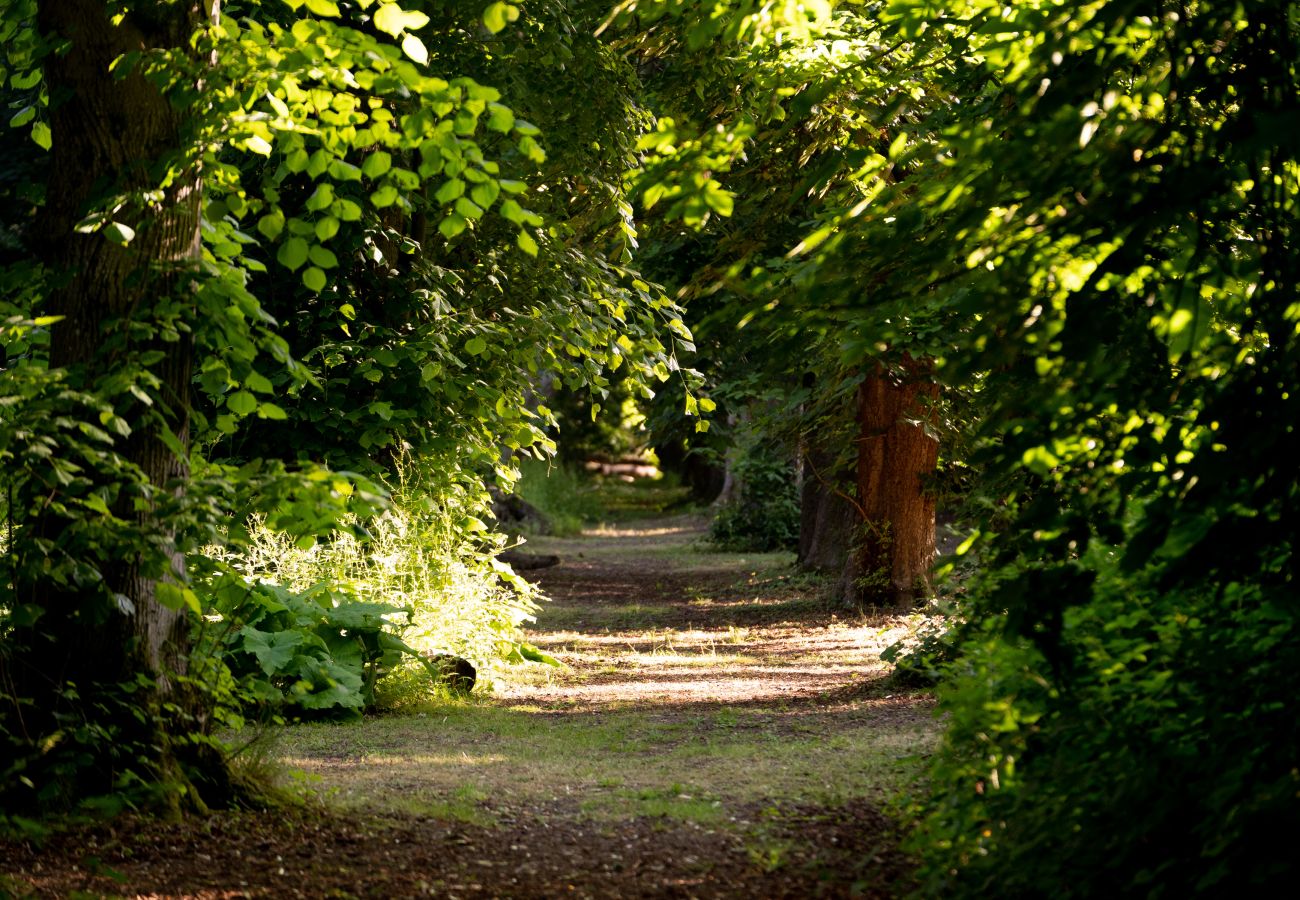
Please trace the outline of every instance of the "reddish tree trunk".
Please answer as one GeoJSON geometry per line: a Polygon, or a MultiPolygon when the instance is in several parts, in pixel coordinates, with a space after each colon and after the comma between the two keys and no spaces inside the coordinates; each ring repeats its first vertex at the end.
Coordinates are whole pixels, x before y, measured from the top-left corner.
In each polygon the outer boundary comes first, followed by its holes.
{"type": "Polygon", "coordinates": [[[905,356],[901,364],[891,369],[878,365],[858,387],[859,430],[857,470],[858,501],[863,524],[859,549],[849,570],[858,602],[908,611],[930,591],[930,571],[935,555],[935,505],[923,482],[937,468],[938,442],[923,426],[931,403],[938,395],[938,386],[929,378],[929,364],[905,356]]]}

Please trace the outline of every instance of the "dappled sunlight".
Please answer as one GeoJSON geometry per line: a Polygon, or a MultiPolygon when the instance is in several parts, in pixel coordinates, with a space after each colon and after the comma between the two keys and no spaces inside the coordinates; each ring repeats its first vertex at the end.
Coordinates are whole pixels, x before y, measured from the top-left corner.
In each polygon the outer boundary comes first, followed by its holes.
{"type": "Polygon", "coordinates": [[[644,538],[680,535],[699,535],[703,530],[694,523],[670,525],[636,524],[602,524],[583,530],[584,537],[599,538],[644,538]]]}
{"type": "Polygon", "coordinates": [[[573,705],[588,704],[594,708],[633,704],[657,703],[673,706],[703,702],[727,703],[745,700],[780,700],[802,695],[821,695],[869,677],[880,677],[889,670],[879,654],[907,633],[906,619],[881,619],[867,624],[841,622],[833,617],[819,626],[786,624],[758,627],[638,629],[592,633],[571,629],[533,633],[532,640],[569,667],[540,682],[502,685],[501,697],[535,703],[573,705]]]}
{"type": "MultiPolygon", "coordinates": [[[[569,686],[565,691],[566,698],[572,701],[599,704],[655,701],[667,705],[679,705],[706,701],[725,702],[740,699],[763,700],[777,700],[788,697],[793,692],[838,684],[843,673],[838,670],[808,671],[780,671],[779,678],[759,677],[764,672],[760,670],[749,677],[730,677],[714,675],[706,679],[690,678],[673,678],[673,673],[664,673],[653,677],[569,686]]],[[[524,688],[519,696],[527,697],[530,690],[537,696],[547,694],[546,688],[524,688]]]]}
{"type": "MultiPolygon", "coordinates": [[[[380,749],[360,752],[356,757],[345,758],[349,762],[362,762],[366,764],[380,767],[435,766],[478,766],[507,762],[507,757],[497,754],[486,754],[472,755],[463,751],[453,754],[434,755],[410,752],[410,748],[403,746],[395,746],[389,751],[380,749]]],[[[292,768],[300,768],[305,769],[323,762],[319,757],[301,756],[284,756],[281,761],[292,768]]]]}
{"type": "Polygon", "coordinates": [[[561,564],[534,576],[551,598],[527,639],[561,662],[559,667],[523,666],[494,680],[492,692],[458,704],[428,704],[415,715],[368,720],[349,730],[307,726],[291,730],[282,757],[313,779],[311,789],[351,806],[367,802],[397,811],[460,821],[491,821],[503,806],[561,806],[582,819],[604,823],[633,815],[714,823],[746,821],[748,805],[783,801],[837,803],[860,797],[885,797],[909,784],[939,733],[929,698],[890,687],[881,652],[908,633],[906,618],[865,618],[829,610],[817,598],[815,583],[790,575],[782,556],[660,552],[696,527],[695,520],[660,520],[649,528],[619,527],[599,538],[548,540],[548,551],[567,555],[561,564]]]}

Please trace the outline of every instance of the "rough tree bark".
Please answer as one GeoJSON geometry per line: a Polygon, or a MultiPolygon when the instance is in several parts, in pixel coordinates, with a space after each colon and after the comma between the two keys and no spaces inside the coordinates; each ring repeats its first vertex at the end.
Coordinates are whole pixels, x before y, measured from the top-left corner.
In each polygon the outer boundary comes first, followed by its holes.
{"type": "Polygon", "coordinates": [[[860,519],[852,498],[854,490],[854,472],[846,473],[837,468],[837,453],[810,443],[802,454],[802,481],[800,489],[800,536],[797,561],[802,568],[820,572],[840,572],[851,554],[860,519]]]}
{"type": "Polygon", "coordinates": [[[905,355],[900,363],[890,368],[879,364],[864,380],[858,389],[858,420],[857,497],[862,519],[862,533],[859,547],[844,575],[858,603],[907,611],[930,592],[930,570],[935,557],[935,506],[933,497],[925,490],[924,479],[937,469],[938,442],[921,423],[928,414],[927,405],[938,397],[938,386],[930,377],[929,365],[905,355]]]}
{"type": "MultiPolygon", "coordinates": [[[[99,232],[79,233],[75,226],[109,197],[154,188],[159,184],[159,161],[176,161],[185,117],[139,70],[118,78],[109,68],[123,53],[185,47],[196,25],[217,12],[214,2],[137,3],[118,24],[110,20],[113,10],[103,0],[39,0],[37,21],[43,33],[68,41],[67,52],[50,54],[44,65],[53,141],[46,205],[36,229],[45,262],[56,276],[45,312],[64,318],[51,329],[50,366],[64,370],[68,387],[93,394],[129,354],[149,349],[161,357],[149,370],[162,383],[154,406],[183,445],[188,441],[193,346],[183,328],[178,339],[161,339],[146,328],[129,335],[126,323],[148,323],[156,300],[189,290],[199,251],[200,180],[192,167],[175,179],[160,200],[129,199],[111,218],[135,229],[135,236],[124,247],[99,232]]],[[[22,712],[26,731],[37,733],[57,725],[56,714],[70,707],[92,721],[117,684],[137,682],[131,697],[137,720],[111,722],[119,741],[155,750],[154,759],[136,759],[159,784],[177,781],[177,763],[160,709],[177,689],[168,675],[184,672],[189,632],[182,614],[157,602],[156,585],[160,579],[184,582],[183,558],[176,552],[168,525],[152,516],[150,493],[182,491],[189,471],[142,415],[116,450],[145,478],[97,473],[124,524],[121,544],[100,548],[96,560],[103,584],[59,588],[47,582],[16,586],[45,613],[9,667],[16,694],[36,701],[22,712]],[[140,552],[141,535],[159,551],[140,552]]],[[[87,768],[88,783],[69,787],[74,794],[110,790],[123,762],[109,759],[87,768]]],[[[27,524],[30,532],[57,545],[71,524],[66,516],[50,514],[27,524]]],[[[123,410],[130,398],[113,398],[123,410]]]]}

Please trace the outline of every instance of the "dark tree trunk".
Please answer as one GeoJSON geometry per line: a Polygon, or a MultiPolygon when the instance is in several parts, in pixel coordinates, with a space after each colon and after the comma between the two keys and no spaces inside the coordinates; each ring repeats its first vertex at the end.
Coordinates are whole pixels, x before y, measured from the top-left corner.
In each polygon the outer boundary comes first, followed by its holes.
{"type": "MultiPolygon", "coordinates": [[[[21,727],[31,735],[54,727],[61,712],[93,721],[106,708],[122,710],[115,691],[129,681],[136,720],[106,722],[121,742],[154,749],[154,759],[138,759],[145,780],[175,781],[175,761],[162,715],[163,702],[176,699],[173,675],[183,673],[188,651],[188,626],[183,614],[158,602],[157,582],[185,583],[184,562],[169,526],[153,514],[157,503],[185,489],[187,464],[160,440],[156,413],[184,446],[188,440],[193,349],[186,328],[168,338],[156,333],[154,311],[190,291],[199,250],[200,183],[195,167],[184,167],[161,198],[146,201],[132,193],[158,187],[164,167],[180,160],[183,114],[139,71],[116,78],[109,68],[123,53],[183,47],[205,13],[201,2],[132,4],[130,14],[116,26],[103,0],[41,0],[37,7],[41,31],[68,41],[68,50],[45,59],[53,144],[46,206],[37,227],[46,262],[55,277],[46,312],[63,318],[51,330],[50,367],[64,370],[66,386],[112,402],[135,430],[114,448],[128,463],[127,471],[105,469],[91,474],[122,522],[108,543],[91,547],[73,542],[75,519],[47,501],[44,514],[26,522],[18,551],[32,553],[36,537],[76,554],[80,561],[98,570],[99,583],[58,584],[46,578],[17,586],[21,600],[43,608],[44,614],[7,665],[16,694],[36,701],[20,713],[21,727]],[[118,376],[147,350],[155,357],[147,369],[159,382],[148,409],[125,392],[105,395],[107,377],[118,376]],[[79,233],[76,225],[116,194],[129,198],[110,218],[136,231],[124,247],[101,232],[79,233]]],[[[75,793],[112,790],[123,761],[109,759],[87,767],[87,783],[69,787],[75,793]]]]}
{"type": "Polygon", "coordinates": [[[930,592],[930,571],[935,555],[935,504],[923,481],[937,468],[938,442],[922,425],[929,413],[928,406],[938,395],[938,386],[931,380],[929,364],[905,356],[901,364],[891,369],[879,365],[860,385],[858,393],[858,424],[857,495],[863,524],[859,550],[845,573],[858,603],[907,611],[930,592]]]}
{"type": "Polygon", "coordinates": [[[837,467],[837,454],[823,448],[808,446],[803,454],[800,496],[800,533],[797,562],[802,568],[822,572],[841,572],[852,552],[860,518],[852,498],[854,487],[852,473],[845,473],[837,467]]]}

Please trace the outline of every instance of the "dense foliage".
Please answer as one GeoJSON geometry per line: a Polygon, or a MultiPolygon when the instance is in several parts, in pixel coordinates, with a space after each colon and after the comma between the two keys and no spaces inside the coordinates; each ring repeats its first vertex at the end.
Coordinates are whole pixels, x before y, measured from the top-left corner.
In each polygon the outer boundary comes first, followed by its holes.
{"type": "Polygon", "coordinates": [[[1293,414],[1296,374],[1296,148],[1293,128],[1299,19],[1289,4],[1188,4],[1152,12],[1121,1],[1084,4],[893,4],[882,17],[881,41],[896,46],[909,67],[937,72],[955,102],[898,138],[889,156],[913,171],[906,185],[829,221],[805,270],[814,300],[843,281],[862,286],[874,335],[889,341],[912,309],[936,309],[962,331],[941,367],[945,379],[981,383],[981,442],[971,459],[989,513],[972,549],[983,565],[964,612],[969,624],[944,697],[951,724],[917,843],[928,858],[932,889],[947,894],[1183,894],[1281,886],[1291,869],[1283,837],[1300,823],[1296,794],[1294,549],[1296,536],[1293,414]]]}
{"type": "Polygon", "coordinates": [[[71,211],[48,190],[79,133],[69,127],[62,38],[38,23],[56,5],[9,0],[1,17],[14,151],[2,163],[0,447],[9,524],[0,672],[8,675],[87,621],[114,624],[159,605],[181,616],[200,654],[54,685],[49,709],[5,682],[5,801],[39,802],[187,782],[178,768],[212,771],[203,753],[153,753],[160,734],[201,749],[251,701],[353,711],[376,699],[376,678],[446,641],[480,661],[519,650],[513,629],[530,610],[528,592],[493,565],[484,482],[512,483],[515,456],[552,452],[557,418],[589,417],[585,447],[617,447],[600,407],[626,423],[695,345],[678,302],[691,305],[709,397],[676,393],[647,411],[664,449],[729,462],[744,490],[715,526],[723,541],[788,542],[798,524],[793,457],[840,474],[865,436],[845,426],[847,400],[867,378],[915,371],[945,394],[911,416],[946,439],[939,490],[964,500],[972,535],[956,614],[902,667],[940,686],[949,726],[913,836],[935,895],[1268,893],[1292,878],[1288,838],[1300,827],[1296,591],[1296,387],[1300,383],[1297,96],[1300,14],[1289,2],[989,2],[745,3],[450,3],[423,11],[371,0],[228,4],[224,19],[126,56],[100,77],[167,103],[178,119],[71,211]],[[138,303],[102,322],[102,346],[77,358],[60,341],[77,324],[66,271],[37,251],[52,222],[119,253],[138,303]],[[201,252],[164,254],[157,240],[194,201],[202,172],[201,252]],[[421,485],[413,506],[378,519],[400,466],[421,485]],[[194,403],[167,373],[177,348],[193,347],[194,403]],[[492,602],[469,609],[448,602],[462,583],[485,586],[492,602]],[[147,466],[160,446],[172,465],[165,479],[147,466]],[[439,616],[468,626],[433,634],[439,616]]]}
{"type": "Polygon", "coordinates": [[[847,366],[901,348],[933,359],[935,378],[963,395],[952,424],[969,450],[956,468],[977,533],[964,549],[979,573],[964,585],[961,627],[927,639],[910,667],[928,678],[955,653],[942,694],[951,724],[916,839],[936,894],[1169,894],[1279,888],[1292,870],[1284,840],[1300,822],[1296,791],[1294,562],[1296,330],[1296,69],[1300,22],[1293,4],[1205,2],[1150,8],[1115,0],[1082,4],[896,3],[846,6],[810,32],[774,45],[731,44],[698,65],[727,71],[740,90],[703,106],[741,146],[724,155],[697,143],[682,152],[739,194],[734,216],[792,197],[785,214],[720,231],[721,254],[679,238],[668,250],[708,266],[692,283],[701,297],[731,290],[749,298],[748,326],[833,334],[847,366]],[[802,128],[804,180],[787,196],[763,128],[775,119],[802,128]],[[763,109],[760,72],[779,71],[773,106],[763,109]],[[809,125],[821,111],[832,118],[827,146],[809,125]],[[781,242],[780,229],[803,214],[800,240],[781,242]],[[753,188],[744,164],[768,177],[753,188]]]}
{"type": "Polygon", "coordinates": [[[715,515],[710,527],[710,539],[724,549],[765,552],[775,550],[791,550],[797,544],[799,532],[799,503],[794,461],[791,454],[773,453],[774,447],[758,445],[745,448],[731,466],[732,477],[738,486],[734,495],[727,498],[715,515]]]}
{"type": "Polygon", "coordinates": [[[602,396],[615,369],[643,390],[674,372],[676,341],[689,336],[673,305],[626,267],[630,234],[620,180],[640,126],[626,65],[576,26],[584,14],[560,4],[442,7],[437,15],[374,1],[223,4],[208,22],[187,6],[146,3],[111,21],[106,4],[5,3],[7,94],[17,152],[20,206],[7,212],[0,453],[6,475],[8,594],[1,600],[6,803],[24,810],[142,789],[172,805],[202,805],[206,777],[220,767],[214,729],[253,709],[356,710],[375,700],[375,681],[418,650],[451,649],[482,664],[521,653],[516,627],[530,611],[531,591],[491,558],[502,542],[487,531],[487,483],[513,481],[512,454],[553,452],[543,379],[602,396]],[[39,248],[52,234],[115,275],[115,304],[77,305],[98,288],[39,248]],[[103,627],[122,634],[120,662],[77,648],[103,627]],[[413,486],[404,508],[380,518],[399,473],[413,486]],[[101,128],[119,98],[137,98],[140,116],[101,128]],[[80,165],[87,177],[72,190],[55,185],[80,165]],[[99,346],[75,345],[74,336],[103,329],[99,346]],[[549,79],[560,60],[582,77],[549,79]],[[146,112],[167,108],[159,129],[146,112]],[[280,558],[263,565],[268,540],[280,558]],[[530,115],[554,127],[545,137],[530,115]]]}

